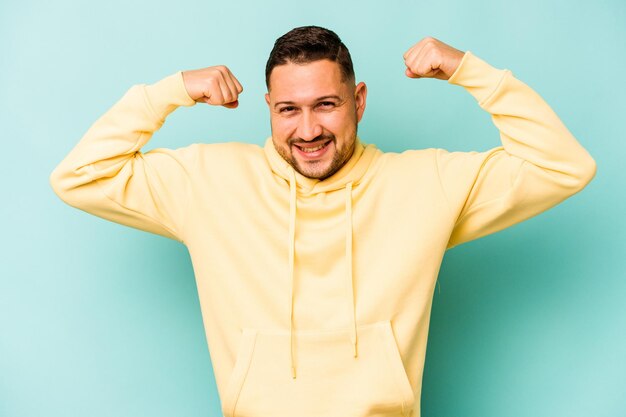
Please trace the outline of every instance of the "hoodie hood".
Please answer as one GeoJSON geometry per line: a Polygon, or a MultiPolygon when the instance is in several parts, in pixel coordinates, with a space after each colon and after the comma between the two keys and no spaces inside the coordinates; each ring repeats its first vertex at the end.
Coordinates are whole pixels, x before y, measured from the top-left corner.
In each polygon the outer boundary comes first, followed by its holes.
{"type": "Polygon", "coordinates": [[[350,342],[353,348],[354,357],[358,356],[358,341],[354,292],[352,244],[352,191],[360,182],[377,153],[377,148],[373,145],[364,145],[357,136],[353,154],[347,162],[333,175],[323,180],[313,179],[304,176],[297,172],[276,150],[271,137],[266,140],[264,150],[272,171],[288,183],[290,192],[289,229],[288,244],[289,250],[288,257],[289,261],[287,274],[290,287],[289,291],[290,353],[292,378],[296,378],[296,358],[293,343],[294,319],[293,321],[294,306],[295,252],[295,237],[297,218],[297,194],[308,195],[339,190],[343,189],[345,194],[345,278],[346,298],[351,314],[350,342]]]}

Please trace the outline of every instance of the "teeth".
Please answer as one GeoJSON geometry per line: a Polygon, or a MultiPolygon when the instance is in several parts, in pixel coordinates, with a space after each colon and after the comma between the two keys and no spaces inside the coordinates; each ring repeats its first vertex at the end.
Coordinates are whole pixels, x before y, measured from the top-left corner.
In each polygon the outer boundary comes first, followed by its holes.
{"type": "Polygon", "coordinates": [[[325,143],[315,147],[301,147],[300,149],[304,150],[303,151],[308,153],[317,151],[321,149],[325,146],[326,146],[326,143],[325,143]]]}

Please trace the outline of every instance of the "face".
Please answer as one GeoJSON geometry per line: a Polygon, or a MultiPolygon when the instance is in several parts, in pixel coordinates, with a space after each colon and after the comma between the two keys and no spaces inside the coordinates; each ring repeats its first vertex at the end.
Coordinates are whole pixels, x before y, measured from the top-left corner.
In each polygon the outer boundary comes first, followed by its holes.
{"type": "Polygon", "coordinates": [[[367,90],[364,83],[359,83],[356,87],[352,81],[343,80],[339,64],[328,60],[320,60],[305,64],[290,63],[275,67],[270,74],[269,91],[265,96],[270,112],[273,144],[280,155],[299,173],[309,178],[324,179],[335,173],[351,158],[356,142],[357,124],[361,120],[365,107],[367,90]]]}

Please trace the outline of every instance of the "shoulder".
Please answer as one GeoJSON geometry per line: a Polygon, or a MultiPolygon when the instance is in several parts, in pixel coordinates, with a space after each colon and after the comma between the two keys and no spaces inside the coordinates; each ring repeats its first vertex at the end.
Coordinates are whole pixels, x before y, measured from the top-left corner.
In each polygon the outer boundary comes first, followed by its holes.
{"type": "Polygon", "coordinates": [[[435,166],[438,154],[448,152],[442,149],[429,148],[427,149],[413,149],[400,152],[384,152],[381,156],[381,161],[386,171],[398,171],[405,172],[408,170],[414,171],[435,166]]]}

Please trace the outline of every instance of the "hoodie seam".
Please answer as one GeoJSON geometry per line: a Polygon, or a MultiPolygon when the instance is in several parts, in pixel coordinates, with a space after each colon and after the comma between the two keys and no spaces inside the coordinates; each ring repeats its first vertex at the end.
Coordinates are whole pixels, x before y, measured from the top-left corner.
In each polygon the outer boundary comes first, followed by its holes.
{"type": "MultiPolygon", "coordinates": [[[[184,244],[184,242],[172,228],[159,221],[156,219],[141,212],[126,206],[122,204],[110,196],[105,192],[104,187],[101,183],[101,179],[95,178],[90,172],[89,174],[90,179],[91,177],[91,181],[96,183],[98,189],[106,198],[120,207],[124,209],[134,213],[141,217],[148,219],[162,227],[172,236],[179,242],[184,244]]],[[[89,171],[94,169],[91,163],[87,167],[89,171]]]]}
{"type": "Polygon", "coordinates": [[[152,115],[158,122],[161,126],[164,122],[165,118],[160,116],[157,112],[153,105],[148,93],[146,84],[142,84],[141,86],[144,100],[145,100],[148,109],[152,115]]]}
{"type": "Polygon", "coordinates": [[[497,84],[491,93],[484,99],[479,102],[479,106],[484,109],[489,105],[491,101],[495,100],[494,97],[496,97],[498,92],[501,90],[505,80],[509,75],[513,75],[511,71],[507,69],[505,69],[502,74],[497,84]]]}
{"type": "Polygon", "coordinates": [[[140,216],[150,220],[155,223],[159,225],[169,232],[179,242],[184,244],[184,242],[173,229],[152,217],[145,214],[136,210],[130,208],[120,203],[111,197],[104,191],[99,179],[94,180],[98,186],[98,188],[103,195],[108,199],[119,206],[126,210],[130,211],[140,216]]]}
{"type": "Polygon", "coordinates": [[[445,201],[447,206],[448,212],[448,214],[452,214],[452,205],[450,201],[449,197],[445,188],[445,185],[442,178],[440,165],[439,160],[440,150],[437,150],[435,156],[435,161],[437,172],[437,178],[445,201]]]}
{"type": "Polygon", "coordinates": [[[530,162],[522,160],[518,168],[514,178],[511,182],[510,188],[502,194],[498,196],[474,206],[463,213],[463,215],[458,218],[457,224],[461,223],[466,218],[482,208],[498,202],[506,200],[512,193],[521,176],[521,172],[524,166],[525,165],[530,163],[530,162]]]}

